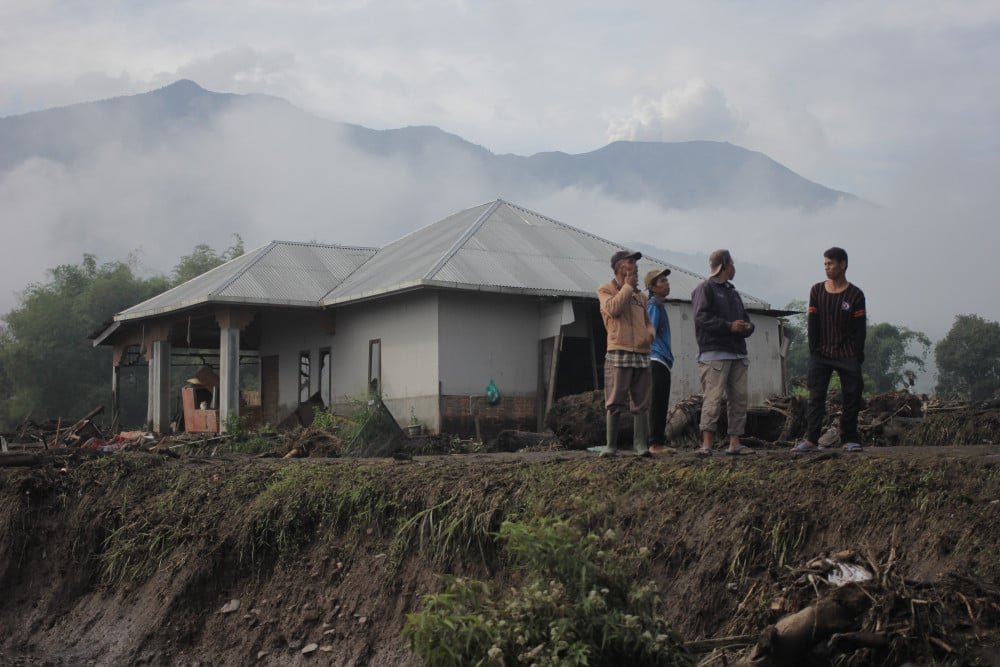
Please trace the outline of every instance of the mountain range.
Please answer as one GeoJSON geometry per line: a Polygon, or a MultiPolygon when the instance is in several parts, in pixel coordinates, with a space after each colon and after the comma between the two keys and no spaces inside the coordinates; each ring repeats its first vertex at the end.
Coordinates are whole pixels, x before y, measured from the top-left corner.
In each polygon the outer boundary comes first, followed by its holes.
{"type": "Polygon", "coordinates": [[[151,92],[0,118],[0,172],[37,157],[72,167],[93,159],[110,146],[136,151],[152,151],[212,126],[227,113],[250,113],[280,139],[283,128],[307,135],[318,151],[328,142],[345,140],[353,150],[374,160],[400,160],[416,173],[439,179],[445,162],[457,163],[487,179],[494,193],[516,202],[529,194],[573,188],[595,190],[613,199],[627,202],[650,201],[665,209],[729,208],[734,209],[776,208],[815,211],[846,201],[859,201],[853,195],[823,186],[804,178],[765,155],[727,143],[710,141],[662,142],[614,142],[588,153],[543,152],[528,156],[495,153],[435,127],[420,126],[381,130],[325,119],[309,114],[278,98],[261,95],[239,95],[207,91],[192,81],[183,80],[151,92]]]}

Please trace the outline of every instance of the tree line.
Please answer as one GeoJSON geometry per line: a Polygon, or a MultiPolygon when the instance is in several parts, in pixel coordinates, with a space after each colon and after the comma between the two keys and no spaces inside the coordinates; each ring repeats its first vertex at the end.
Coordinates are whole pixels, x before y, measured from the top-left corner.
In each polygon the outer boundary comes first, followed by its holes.
{"type": "MultiPolygon", "coordinates": [[[[196,245],[191,253],[180,258],[169,276],[159,275],[145,277],[139,274],[137,257],[132,253],[126,260],[100,263],[93,254],[85,254],[79,265],[65,264],[47,271],[47,282],[28,285],[19,296],[19,304],[0,318],[0,431],[12,431],[29,418],[39,422],[58,417],[74,421],[97,406],[108,404],[110,399],[112,350],[108,347],[94,347],[88,337],[105,329],[114,314],[163,292],[244,253],[242,239],[236,234],[233,246],[220,253],[205,244],[196,245]]],[[[137,391],[124,391],[121,396],[123,413],[145,415],[145,375],[140,380],[129,374],[123,381],[137,385],[137,391]]]]}
{"type": "MultiPolygon", "coordinates": [[[[928,355],[933,351],[938,376],[935,392],[939,397],[978,401],[987,399],[1000,389],[1000,324],[973,314],[957,316],[946,336],[934,346],[924,333],[888,323],[868,324],[864,368],[867,392],[878,393],[913,387],[916,383],[918,375],[925,372],[928,355]]],[[[786,360],[786,368],[789,379],[806,376],[809,355],[806,330],[805,301],[793,301],[785,309],[801,312],[786,320],[786,333],[791,341],[786,360]]]]}
{"type": "MultiPolygon", "coordinates": [[[[80,264],[58,266],[48,271],[48,282],[28,285],[19,296],[19,305],[0,318],[0,430],[9,432],[29,418],[40,421],[59,416],[72,421],[109,401],[111,378],[111,348],[93,346],[89,337],[106,327],[114,314],[174,287],[244,253],[242,239],[236,234],[234,245],[219,253],[206,244],[196,245],[191,253],[180,258],[169,275],[140,276],[136,257],[100,264],[94,255],[85,254],[80,264]]],[[[914,386],[919,373],[925,373],[926,361],[932,347],[938,371],[937,395],[983,401],[1000,389],[1000,324],[974,315],[958,315],[946,337],[934,346],[924,333],[888,323],[869,324],[865,360],[866,385],[873,394],[914,386]]],[[[808,357],[804,314],[788,317],[786,329],[790,342],[785,366],[789,377],[805,376],[808,357]]],[[[145,415],[145,375],[132,374],[122,380],[135,386],[121,394],[123,414],[145,415]]],[[[785,309],[805,311],[805,302],[791,302],[785,309]]]]}

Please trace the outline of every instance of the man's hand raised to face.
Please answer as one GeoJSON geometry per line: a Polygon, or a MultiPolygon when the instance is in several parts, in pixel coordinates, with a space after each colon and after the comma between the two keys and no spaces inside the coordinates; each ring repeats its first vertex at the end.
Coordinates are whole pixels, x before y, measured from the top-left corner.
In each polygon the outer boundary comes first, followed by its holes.
{"type": "Polygon", "coordinates": [[[638,269],[635,265],[625,268],[625,282],[630,285],[634,288],[638,288],[638,269]]]}

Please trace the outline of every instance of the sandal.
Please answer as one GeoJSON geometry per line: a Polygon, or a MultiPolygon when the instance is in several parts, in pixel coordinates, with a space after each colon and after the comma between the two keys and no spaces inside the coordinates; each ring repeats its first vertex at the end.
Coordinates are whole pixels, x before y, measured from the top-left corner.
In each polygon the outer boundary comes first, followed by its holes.
{"type": "Polygon", "coordinates": [[[712,455],[713,451],[711,448],[705,447],[701,447],[696,451],[696,455],[703,456],[707,457],[712,455]]]}
{"type": "Polygon", "coordinates": [[[806,441],[801,441],[791,449],[791,452],[796,454],[811,453],[818,453],[820,450],[820,448],[810,444],[806,441]]]}
{"type": "Polygon", "coordinates": [[[741,443],[737,447],[725,450],[725,454],[730,456],[747,455],[754,454],[755,452],[753,449],[741,443]]]}

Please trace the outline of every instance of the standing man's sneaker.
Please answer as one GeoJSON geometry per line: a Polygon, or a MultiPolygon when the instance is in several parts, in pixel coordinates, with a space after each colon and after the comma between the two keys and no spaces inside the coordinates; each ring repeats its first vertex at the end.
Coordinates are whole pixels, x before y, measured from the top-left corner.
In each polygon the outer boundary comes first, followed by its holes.
{"type": "Polygon", "coordinates": [[[863,447],[859,443],[853,442],[848,442],[843,445],[843,449],[847,452],[852,452],[854,453],[863,451],[863,447]]]}

